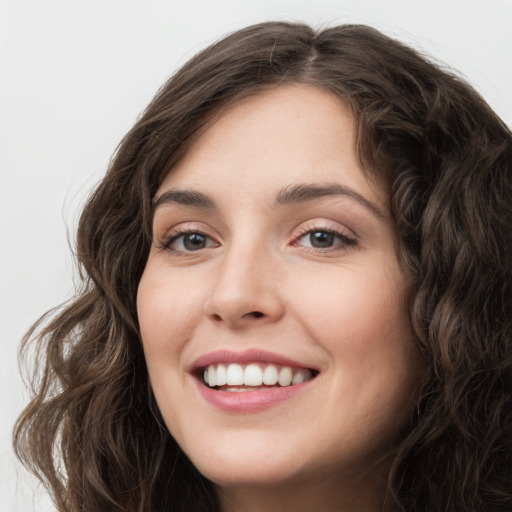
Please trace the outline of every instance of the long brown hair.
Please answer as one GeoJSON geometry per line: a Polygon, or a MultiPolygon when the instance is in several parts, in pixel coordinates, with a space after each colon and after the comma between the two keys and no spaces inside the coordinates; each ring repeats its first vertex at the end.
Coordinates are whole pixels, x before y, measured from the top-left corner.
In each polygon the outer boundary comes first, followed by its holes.
{"type": "Polygon", "coordinates": [[[399,260],[414,286],[409,315],[427,368],[418,404],[391,459],[387,496],[394,509],[417,512],[512,511],[512,133],[475,91],[452,73],[434,65],[415,51],[367,26],[345,25],[316,32],[306,25],[276,22],[253,26],[232,34],[198,54],[168,81],[121,143],[105,177],[89,199],[79,222],[77,253],[83,283],[75,298],[49,318],[43,317],[24,338],[21,353],[39,363],[32,381],[33,399],[16,422],[14,440],[17,454],[47,485],[60,512],[216,511],[218,507],[214,486],[197,472],[164,426],[149,386],[137,321],[136,292],[151,243],[152,199],[162,179],[210,117],[236,100],[283,83],[306,83],[334,93],[353,111],[358,126],[357,151],[364,170],[384,177],[390,191],[390,208],[397,227],[399,260]]]}

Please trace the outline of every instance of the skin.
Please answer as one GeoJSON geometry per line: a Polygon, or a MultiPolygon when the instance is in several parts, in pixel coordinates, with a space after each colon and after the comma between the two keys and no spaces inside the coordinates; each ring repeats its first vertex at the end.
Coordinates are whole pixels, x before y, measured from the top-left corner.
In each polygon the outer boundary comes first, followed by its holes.
{"type": "Polygon", "coordinates": [[[421,366],[407,312],[408,282],[397,263],[395,233],[388,213],[386,189],[370,181],[355,156],[355,122],[345,106],[333,95],[312,87],[288,84],[239,102],[216,118],[191,146],[182,160],[168,173],[155,197],[170,190],[185,189],[208,195],[216,207],[165,202],[155,208],[154,241],[138,290],[138,313],[147,365],[156,400],[169,430],[200,472],[217,484],[223,510],[313,510],[381,511],[386,464],[377,463],[394,441],[413,409],[421,366]],[[201,396],[190,369],[197,358],[215,350],[239,351],[257,348],[297,360],[320,372],[300,393],[272,407],[249,413],[229,413],[216,409],[201,396]],[[276,205],[278,193],[297,185],[337,185],[350,193],[332,194],[276,205]],[[203,233],[205,245],[193,250],[184,245],[182,231],[203,233]],[[329,247],[314,247],[313,232],[324,238],[326,232],[336,232],[329,247]]]}

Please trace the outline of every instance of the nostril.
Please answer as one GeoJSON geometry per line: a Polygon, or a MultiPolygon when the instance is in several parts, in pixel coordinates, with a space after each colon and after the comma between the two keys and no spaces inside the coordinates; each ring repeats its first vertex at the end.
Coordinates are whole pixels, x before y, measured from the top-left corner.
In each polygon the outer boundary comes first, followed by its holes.
{"type": "Polygon", "coordinates": [[[244,322],[259,319],[267,317],[267,314],[261,311],[256,310],[252,311],[249,311],[245,313],[233,312],[229,312],[229,311],[225,314],[212,312],[208,314],[209,318],[215,323],[224,322],[235,325],[239,322],[246,323],[244,322]]]}

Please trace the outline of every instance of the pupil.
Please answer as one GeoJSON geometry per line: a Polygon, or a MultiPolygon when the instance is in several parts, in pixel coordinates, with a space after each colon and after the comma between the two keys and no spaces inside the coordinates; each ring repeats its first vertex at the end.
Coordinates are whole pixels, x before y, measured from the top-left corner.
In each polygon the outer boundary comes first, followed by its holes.
{"type": "Polygon", "coordinates": [[[192,233],[185,236],[183,241],[184,247],[188,250],[196,250],[204,248],[206,243],[206,239],[203,235],[196,233],[192,233]]]}
{"type": "Polygon", "coordinates": [[[334,239],[334,234],[322,231],[317,231],[312,233],[311,233],[310,237],[311,245],[316,248],[322,248],[331,247],[333,243],[334,239]]]}

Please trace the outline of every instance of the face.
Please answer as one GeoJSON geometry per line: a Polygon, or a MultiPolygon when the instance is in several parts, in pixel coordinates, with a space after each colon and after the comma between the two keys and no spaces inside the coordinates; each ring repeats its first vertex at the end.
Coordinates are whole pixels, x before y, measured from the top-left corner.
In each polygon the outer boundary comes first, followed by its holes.
{"type": "Polygon", "coordinates": [[[420,365],[406,309],[408,282],[396,262],[394,229],[388,214],[386,193],[362,172],[355,153],[354,121],[342,103],[327,92],[304,86],[283,86],[242,101],[223,113],[194,142],[182,160],[169,172],[157,193],[153,229],[154,242],[138,289],[138,313],[148,371],[158,406],[172,435],[199,470],[219,486],[298,484],[326,478],[348,478],[365,471],[392,443],[412,409],[420,365]]]}

